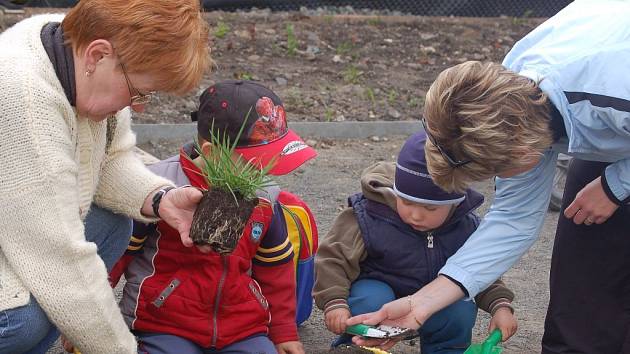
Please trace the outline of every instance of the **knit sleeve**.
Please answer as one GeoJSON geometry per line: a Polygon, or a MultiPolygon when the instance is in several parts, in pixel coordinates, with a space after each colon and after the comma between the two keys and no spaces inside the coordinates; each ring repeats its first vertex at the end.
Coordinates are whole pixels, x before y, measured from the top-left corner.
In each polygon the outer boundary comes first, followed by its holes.
{"type": "Polygon", "coordinates": [[[5,69],[8,64],[0,60],[3,90],[0,100],[0,167],[0,230],[0,258],[4,258],[9,268],[37,300],[55,326],[85,353],[136,353],[135,339],[127,329],[108,283],[105,265],[97,253],[97,245],[85,240],[83,223],[80,218],[78,173],[72,129],[74,116],[68,103],[59,102],[62,96],[51,87],[15,64],[8,75],[5,69]]]}
{"type": "Polygon", "coordinates": [[[175,185],[170,181],[156,175],[147,169],[133,151],[135,144],[135,137],[130,127],[130,113],[128,107],[117,114],[116,130],[113,135],[113,139],[101,170],[101,174],[94,200],[98,204],[108,209],[130,216],[136,220],[146,222],[155,221],[155,219],[142,215],[140,211],[145,200],[152,192],[161,187],[168,185],[175,185]]]}
{"type": "Polygon", "coordinates": [[[514,294],[505,284],[501,279],[498,279],[487,288],[487,289],[480,293],[475,297],[475,301],[480,309],[484,310],[488,313],[493,314],[497,306],[506,304],[509,305],[514,299],[514,294]]]}

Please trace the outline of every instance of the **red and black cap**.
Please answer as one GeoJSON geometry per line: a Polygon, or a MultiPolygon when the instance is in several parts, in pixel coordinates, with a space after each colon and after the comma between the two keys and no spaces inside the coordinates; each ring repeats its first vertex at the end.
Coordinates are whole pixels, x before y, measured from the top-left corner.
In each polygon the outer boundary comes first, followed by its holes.
{"type": "Polygon", "coordinates": [[[275,158],[274,166],[269,173],[273,175],[282,175],[290,172],[317,155],[316,151],[310,147],[294,132],[288,128],[285,111],[281,100],[274,92],[262,85],[252,81],[230,80],[215,84],[204,91],[200,97],[199,111],[190,113],[192,120],[197,122],[198,134],[207,141],[212,141],[210,132],[213,128],[215,136],[223,138],[224,134],[231,142],[235,141],[240,129],[244,125],[243,131],[237,143],[236,151],[245,159],[260,166],[265,166],[275,158]]]}

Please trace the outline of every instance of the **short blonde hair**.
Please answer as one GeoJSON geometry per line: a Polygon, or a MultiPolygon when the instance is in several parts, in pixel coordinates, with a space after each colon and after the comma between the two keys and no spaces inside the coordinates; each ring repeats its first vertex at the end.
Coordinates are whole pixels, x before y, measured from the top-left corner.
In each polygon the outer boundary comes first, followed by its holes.
{"type": "Polygon", "coordinates": [[[540,90],[536,82],[512,72],[499,64],[468,61],[445,70],[439,75],[426,94],[424,113],[428,128],[428,134],[446,151],[453,157],[462,160],[470,160],[470,163],[456,167],[451,166],[428,138],[426,142],[425,151],[429,171],[436,184],[448,191],[462,192],[472,182],[485,180],[507,170],[522,167],[524,154],[541,152],[552,144],[552,137],[547,96],[540,90]]]}
{"type": "Polygon", "coordinates": [[[208,25],[201,13],[199,0],[82,0],[69,11],[62,23],[65,36],[75,52],[79,52],[96,39],[106,39],[113,44],[120,59],[129,71],[153,75],[156,80],[156,90],[180,94],[187,92],[198,86],[204,74],[208,70],[211,63],[208,44],[208,25]]]}

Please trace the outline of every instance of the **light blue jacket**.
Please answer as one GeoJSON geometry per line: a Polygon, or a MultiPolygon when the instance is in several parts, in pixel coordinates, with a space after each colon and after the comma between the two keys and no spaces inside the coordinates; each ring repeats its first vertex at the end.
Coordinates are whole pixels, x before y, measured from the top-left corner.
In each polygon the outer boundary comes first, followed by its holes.
{"type": "Polygon", "coordinates": [[[562,139],[545,152],[540,162],[531,170],[511,178],[496,178],[496,198],[478,229],[457,253],[450,258],[440,272],[460,282],[472,297],[484,289],[512,266],[532,245],[538,237],[549,202],[558,151],[585,160],[613,162],[604,172],[609,191],[620,201],[627,203],[630,196],[630,1],[577,0],[520,40],[504,59],[503,65],[516,72],[540,82],[540,86],[563,116],[568,138],[562,139]]]}

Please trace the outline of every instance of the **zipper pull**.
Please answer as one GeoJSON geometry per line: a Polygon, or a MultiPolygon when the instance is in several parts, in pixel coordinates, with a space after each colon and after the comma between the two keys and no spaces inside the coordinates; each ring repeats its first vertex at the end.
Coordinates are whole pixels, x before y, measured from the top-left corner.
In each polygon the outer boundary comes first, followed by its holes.
{"type": "Polygon", "coordinates": [[[434,247],[434,243],[433,236],[430,232],[427,237],[427,247],[431,249],[434,247]]]}

